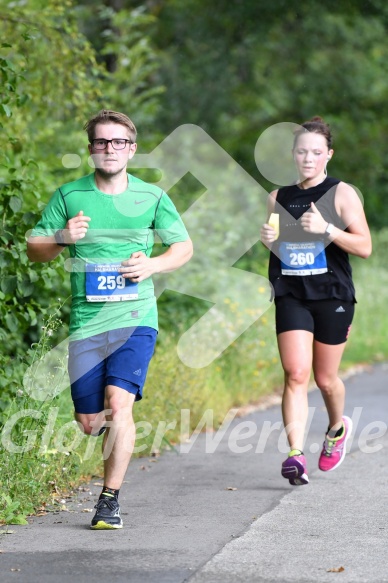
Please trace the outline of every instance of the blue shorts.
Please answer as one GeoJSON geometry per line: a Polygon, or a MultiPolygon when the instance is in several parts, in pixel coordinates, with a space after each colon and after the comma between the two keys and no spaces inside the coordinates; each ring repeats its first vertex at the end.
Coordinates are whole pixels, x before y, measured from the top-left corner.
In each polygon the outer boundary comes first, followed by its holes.
{"type": "Polygon", "coordinates": [[[141,326],[121,328],[109,331],[85,339],[69,342],[69,363],[68,367],[71,386],[71,393],[76,413],[98,413],[104,410],[105,387],[112,384],[136,395],[135,400],[141,399],[149,363],[154,352],[157,334],[156,330],[150,327],[141,326]]]}

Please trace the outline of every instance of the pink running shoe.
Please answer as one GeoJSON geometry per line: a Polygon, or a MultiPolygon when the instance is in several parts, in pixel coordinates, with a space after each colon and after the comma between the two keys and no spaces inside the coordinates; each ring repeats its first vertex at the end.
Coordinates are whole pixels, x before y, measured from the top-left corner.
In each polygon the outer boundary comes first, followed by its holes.
{"type": "Polygon", "coordinates": [[[307,472],[307,465],[305,456],[302,454],[296,455],[292,455],[295,450],[291,451],[289,456],[282,464],[281,474],[284,478],[288,479],[291,485],[304,485],[309,483],[307,472]]]}
{"type": "Polygon", "coordinates": [[[348,416],[343,416],[342,418],[344,425],[344,431],[341,437],[334,438],[330,438],[326,435],[319,461],[319,469],[323,471],[330,471],[336,469],[342,462],[346,454],[346,443],[352,432],[352,421],[348,416]]]}

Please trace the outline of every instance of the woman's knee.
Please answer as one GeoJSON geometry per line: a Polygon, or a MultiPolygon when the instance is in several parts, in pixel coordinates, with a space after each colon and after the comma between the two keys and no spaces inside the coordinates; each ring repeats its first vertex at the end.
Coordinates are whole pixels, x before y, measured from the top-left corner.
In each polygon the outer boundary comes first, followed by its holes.
{"type": "Polygon", "coordinates": [[[322,392],[328,395],[332,394],[336,388],[338,378],[337,376],[333,377],[323,372],[324,373],[319,372],[314,374],[314,379],[317,386],[322,392]]]}
{"type": "Polygon", "coordinates": [[[311,370],[303,367],[296,366],[285,371],[285,376],[286,386],[291,387],[295,387],[306,386],[310,379],[311,370]]]}

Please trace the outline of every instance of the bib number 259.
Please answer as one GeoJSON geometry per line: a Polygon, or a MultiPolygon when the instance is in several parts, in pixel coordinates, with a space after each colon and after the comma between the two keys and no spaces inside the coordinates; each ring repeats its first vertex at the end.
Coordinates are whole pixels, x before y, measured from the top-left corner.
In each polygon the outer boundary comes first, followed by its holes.
{"type": "Polygon", "coordinates": [[[85,267],[85,292],[87,302],[112,302],[134,300],[138,300],[138,284],[127,279],[120,273],[121,263],[110,264],[112,263],[98,264],[87,263],[85,267]]]}
{"type": "Polygon", "coordinates": [[[121,275],[116,276],[112,275],[104,276],[106,275],[100,275],[97,279],[98,283],[97,290],[107,290],[124,289],[125,285],[125,278],[121,275]]]}

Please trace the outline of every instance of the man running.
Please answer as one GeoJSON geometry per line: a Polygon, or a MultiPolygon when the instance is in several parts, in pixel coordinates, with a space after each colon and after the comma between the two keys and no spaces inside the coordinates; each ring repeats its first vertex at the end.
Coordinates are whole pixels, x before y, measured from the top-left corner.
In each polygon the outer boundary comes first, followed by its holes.
{"type": "Polygon", "coordinates": [[[119,493],[134,447],[135,429],[132,412],[134,402],[141,399],[148,366],[154,350],[158,326],[157,309],[152,274],[172,271],[184,265],[193,255],[192,243],[173,203],[164,191],[127,173],[127,163],[136,153],[136,127],[125,114],[109,110],[102,110],[84,125],[89,141],[89,151],[96,167],[93,173],[59,187],[50,200],[28,241],[28,258],[35,262],[50,262],[68,246],[70,252],[72,301],[70,321],[69,372],[76,419],[86,434],[97,435],[103,433],[104,484],[91,525],[92,529],[118,529],[123,527],[118,499],[119,493]],[[168,250],[156,257],[151,257],[156,232],[168,250]]]}

